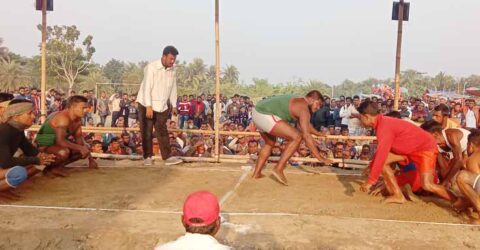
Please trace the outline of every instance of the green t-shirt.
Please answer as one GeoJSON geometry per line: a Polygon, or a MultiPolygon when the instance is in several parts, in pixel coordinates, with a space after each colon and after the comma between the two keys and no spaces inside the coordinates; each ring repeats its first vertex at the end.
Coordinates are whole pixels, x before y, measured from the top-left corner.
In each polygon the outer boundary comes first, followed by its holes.
{"type": "Polygon", "coordinates": [[[274,115],[279,117],[283,120],[287,122],[291,122],[295,120],[290,113],[289,106],[291,98],[296,98],[296,95],[279,95],[281,96],[276,96],[265,99],[257,103],[255,107],[256,111],[260,113],[270,115],[274,115]]]}

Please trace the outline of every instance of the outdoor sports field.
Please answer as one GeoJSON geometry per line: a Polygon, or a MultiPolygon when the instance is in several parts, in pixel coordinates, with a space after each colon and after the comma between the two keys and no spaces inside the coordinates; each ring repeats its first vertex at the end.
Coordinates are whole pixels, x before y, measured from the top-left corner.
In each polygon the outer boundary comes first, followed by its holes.
{"type": "Polygon", "coordinates": [[[75,164],[70,177],[60,178],[36,177],[18,189],[18,193],[22,196],[21,200],[0,207],[0,249],[152,249],[155,245],[176,239],[184,233],[180,220],[183,201],[190,192],[201,190],[208,190],[219,196],[224,222],[217,237],[221,242],[239,249],[452,249],[480,249],[480,227],[465,224],[466,216],[456,214],[444,203],[432,198],[427,198],[417,203],[409,202],[403,205],[381,204],[382,197],[371,197],[357,190],[362,179],[358,172],[325,168],[302,170],[289,167],[287,173],[290,186],[282,186],[269,177],[269,168],[265,172],[268,177],[258,180],[250,179],[251,169],[245,165],[192,163],[166,167],[160,164],[148,168],[140,167],[140,161],[105,161],[98,161],[102,167],[98,170],[83,169],[81,162],[75,164]]]}

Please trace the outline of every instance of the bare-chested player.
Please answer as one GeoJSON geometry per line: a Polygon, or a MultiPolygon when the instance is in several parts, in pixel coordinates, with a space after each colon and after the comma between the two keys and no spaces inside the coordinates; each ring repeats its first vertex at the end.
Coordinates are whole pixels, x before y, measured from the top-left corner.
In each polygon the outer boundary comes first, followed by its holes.
{"type": "Polygon", "coordinates": [[[67,102],[66,110],[51,114],[47,119],[40,129],[36,137],[36,141],[40,151],[53,154],[56,156],[56,161],[50,166],[45,169],[46,172],[50,172],[59,176],[67,176],[67,174],[65,166],[80,159],[88,158],[90,168],[98,168],[97,164],[90,154],[90,150],[85,143],[82,133],[81,125],[81,120],[88,108],[87,103],[88,99],[82,96],[71,96],[67,102]]]}
{"type": "Polygon", "coordinates": [[[470,203],[478,214],[478,218],[473,220],[472,223],[476,224],[480,224],[480,131],[472,131],[468,138],[468,151],[469,157],[467,161],[465,170],[461,170],[457,176],[456,180],[460,193],[460,198],[455,207],[458,208],[462,207],[464,203],[470,203]]]}
{"type": "Polygon", "coordinates": [[[440,177],[442,184],[448,188],[450,186],[450,182],[457,172],[461,169],[465,162],[467,155],[467,142],[470,131],[460,128],[453,128],[443,129],[442,124],[432,120],[422,124],[421,128],[432,134],[438,145],[441,154],[438,155],[437,161],[439,169],[440,177]],[[453,157],[449,160],[449,153],[452,153],[453,157]],[[447,154],[448,156],[444,156],[443,154],[447,154]]]}
{"type": "Polygon", "coordinates": [[[398,162],[405,166],[409,162],[413,162],[420,172],[421,178],[422,188],[427,191],[432,192],[441,197],[448,200],[453,199],[444,187],[433,182],[436,162],[438,151],[436,143],[432,136],[418,127],[408,122],[394,118],[382,116],[376,103],[367,99],[358,108],[361,123],[366,127],[375,128],[378,142],[378,147],[374,158],[371,164],[371,171],[366,182],[361,186],[360,190],[364,192],[370,191],[371,187],[376,184],[378,178],[382,173],[388,191],[390,196],[384,201],[388,203],[404,203],[406,200],[399,187],[390,164],[398,162]]]}
{"type": "Polygon", "coordinates": [[[310,122],[311,114],[319,109],[323,102],[323,97],[319,91],[314,90],[309,92],[305,97],[297,97],[293,95],[284,95],[271,97],[263,100],[258,103],[253,111],[252,115],[253,121],[258,129],[265,143],[260,152],[256,164],[253,178],[259,178],[263,177],[261,172],[275,144],[277,137],[287,139],[288,143],[273,171],[273,174],[280,183],[287,185],[287,180],[283,172],[289,159],[297,150],[302,140],[305,140],[306,145],[311,151],[313,156],[323,163],[330,164],[332,162],[322,156],[315,145],[311,134],[318,135],[323,135],[314,129],[310,122]],[[300,131],[288,123],[298,121],[299,125],[300,131]]]}

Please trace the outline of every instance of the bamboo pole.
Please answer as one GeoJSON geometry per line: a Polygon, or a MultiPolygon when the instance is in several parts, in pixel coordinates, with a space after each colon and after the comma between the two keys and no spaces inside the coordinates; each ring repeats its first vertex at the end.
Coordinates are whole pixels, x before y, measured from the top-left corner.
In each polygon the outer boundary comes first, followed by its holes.
{"type": "Polygon", "coordinates": [[[215,43],[216,65],[216,84],[215,82],[216,87],[215,92],[216,96],[215,119],[215,144],[214,148],[215,156],[218,162],[220,161],[219,142],[220,136],[219,132],[220,128],[220,75],[220,60],[219,37],[219,0],[215,0],[215,43]]]}
{"type": "MultiPolygon", "coordinates": [[[[139,128],[129,128],[107,127],[82,127],[82,132],[91,133],[121,133],[125,131],[132,132],[140,132],[139,128]]],[[[373,136],[345,136],[333,135],[319,136],[311,135],[315,138],[322,139],[332,139],[349,140],[347,139],[356,140],[361,140],[372,141],[378,139],[373,136]]],[[[169,132],[177,132],[199,134],[216,134],[216,131],[212,130],[202,130],[194,129],[196,130],[182,129],[168,129],[169,132]]],[[[252,132],[230,131],[217,131],[221,135],[230,135],[257,136],[261,135],[257,132],[252,132]]],[[[40,125],[33,125],[26,131],[36,132],[40,129],[40,125]]]]}
{"type": "Polygon", "coordinates": [[[401,54],[402,38],[403,26],[404,4],[404,0],[400,0],[399,9],[397,35],[396,61],[395,68],[395,87],[394,106],[394,110],[398,110],[399,105],[400,91],[400,70],[401,54]]]}
{"type": "Polygon", "coordinates": [[[47,6],[47,0],[42,0],[42,28],[41,33],[42,31],[41,40],[42,38],[41,45],[41,85],[40,108],[41,114],[40,119],[41,123],[45,122],[47,112],[46,111],[46,40],[47,10],[46,12],[47,6]]]}

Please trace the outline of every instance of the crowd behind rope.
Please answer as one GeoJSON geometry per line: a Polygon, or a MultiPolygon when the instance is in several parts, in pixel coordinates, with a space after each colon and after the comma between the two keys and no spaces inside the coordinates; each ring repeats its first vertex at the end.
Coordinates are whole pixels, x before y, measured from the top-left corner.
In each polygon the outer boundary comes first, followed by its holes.
{"type": "MultiPolygon", "coordinates": [[[[446,98],[436,98],[425,95],[421,98],[411,97],[400,102],[398,113],[394,112],[396,116],[419,124],[433,119],[443,124],[471,129],[479,127],[479,110],[474,99],[450,100],[446,98]]],[[[97,99],[93,90],[85,90],[80,94],[88,98],[88,109],[82,121],[85,127],[101,127],[134,128],[138,127],[138,105],[135,101],[137,94],[117,93],[110,95],[102,91],[97,99]]],[[[357,108],[361,101],[360,96],[333,98],[325,96],[322,107],[312,115],[311,122],[316,129],[326,135],[359,136],[374,136],[373,131],[362,127],[358,118],[357,108]]],[[[178,116],[171,116],[167,123],[168,129],[189,129],[214,130],[215,96],[203,94],[178,96],[177,102],[178,116]]],[[[224,131],[256,131],[252,118],[253,100],[247,96],[236,94],[230,97],[220,95],[220,129],[224,131]]],[[[84,137],[92,152],[125,155],[142,155],[142,143],[140,133],[123,131],[122,133],[84,133],[84,137]]],[[[374,154],[376,146],[375,141],[355,141],[351,139],[319,139],[315,141],[322,154],[331,158],[370,160],[374,154]]],[[[210,134],[179,132],[169,132],[170,146],[173,156],[210,157],[214,149],[214,136],[210,134]]],[[[221,154],[256,156],[264,142],[260,136],[222,135],[220,139],[221,154]]],[[[21,87],[13,93],[15,99],[29,99],[34,105],[34,112],[40,122],[40,93],[36,88],[21,87]]],[[[53,89],[46,93],[47,116],[65,108],[67,96],[53,89]]],[[[383,114],[391,114],[393,110],[393,100],[373,97],[372,101],[377,102],[383,114]]],[[[272,151],[272,156],[281,156],[286,141],[279,139],[272,151]]],[[[310,157],[309,149],[302,143],[294,157],[310,157]]],[[[152,138],[155,155],[159,155],[159,146],[156,138],[152,138]]],[[[35,133],[30,131],[29,138],[34,139],[35,133]]],[[[69,96],[78,94],[72,91],[69,96]]]]}

